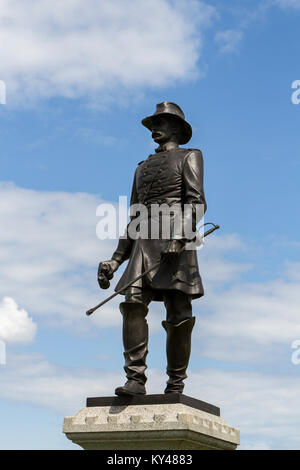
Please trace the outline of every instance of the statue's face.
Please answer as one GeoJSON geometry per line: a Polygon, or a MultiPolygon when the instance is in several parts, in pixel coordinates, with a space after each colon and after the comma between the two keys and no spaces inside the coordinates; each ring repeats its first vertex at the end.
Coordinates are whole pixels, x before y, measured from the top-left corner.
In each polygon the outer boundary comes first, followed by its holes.
{"type": "Polygon", "coordinates": [[[152,124],[152,137],[154,141],[158,144],[162,144],[167,142],[171,140],[176,140],[176,135],[178,131],[178,126],[175,121],[167,117],[163,116],[158,116],[153,119],[152,124]]]}

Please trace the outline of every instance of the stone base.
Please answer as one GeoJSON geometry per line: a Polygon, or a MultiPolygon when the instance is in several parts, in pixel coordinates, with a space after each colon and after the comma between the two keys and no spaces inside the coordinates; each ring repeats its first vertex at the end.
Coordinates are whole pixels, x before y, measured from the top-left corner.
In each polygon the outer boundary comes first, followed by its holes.
{"type": "Polygon", "coordinates": [[[97,449],[104,450],[234,450],[240,442],[238,430],[231,427],[220,417],[218,408],[204,402],[179,394],[171,394],[167,395],[147,395],[142,397],[124,398],[114,397],[90,398],[86,401],[88,406],[80,411],[73,417],[65,417],[63,431],[70,440],[87,450],[97,449]]]}

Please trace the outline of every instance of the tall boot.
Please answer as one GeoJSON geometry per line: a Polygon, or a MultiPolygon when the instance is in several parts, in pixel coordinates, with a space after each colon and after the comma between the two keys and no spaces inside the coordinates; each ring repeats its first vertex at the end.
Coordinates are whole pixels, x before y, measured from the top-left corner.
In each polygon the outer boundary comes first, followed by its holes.
{"type": "Polygon", "coordinates": [[[188,366],[191,350],[191,336],[195,321],[195,316],[182,321],[176,325],[163,320],[162,324],[167,333],[167,343],[166,347],[167,357],[167,373],[169,377],[165,391],[165,393],[182,393],[184,386],[183,380],[187,377],[186,370],[188,366]]]}
{"type": "Polygon", "coordinates": [[[148,308],[145,304],[136,302],[124,302],[120,304],[120,310],[123,316],[123,338],[125,365],[124,369],[126,373],[127,381],[123,387],[116,387],[115,394],[120,396],[125,395],[135,395],[146,394],[145,383],[147,379],[145,375],[145,371],[147,367],[146,362],[146,358],[148,351],[148,326],[146,316],[148,312],[148,308]]]}

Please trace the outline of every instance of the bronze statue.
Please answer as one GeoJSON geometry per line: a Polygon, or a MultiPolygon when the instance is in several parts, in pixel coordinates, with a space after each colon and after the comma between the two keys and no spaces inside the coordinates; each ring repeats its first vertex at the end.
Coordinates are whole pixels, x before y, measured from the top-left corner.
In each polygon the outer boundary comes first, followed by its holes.
{"type": "MultiPolygon", "coordinates": [[[[100,263],[98,271],[98,281],[101,288],[107,288],[114,273],[124,261],[130,260],[115,290],[119,291],[124,289],[125,301],[120,304],[120,310],[123,316],[123,337],[125,364],[127,383],[115,390],[116,396],[146,394],[145,385],[146,356],[148,352],[148,326],[146,318],[150,301],[163,301],[166,309],[166,319],[162,324],[167,334],[167,373],[169,377],[165,393],[182,393],[191,351],[191,337],[195,319],[192,314],[192,300],[204,296],[203,288],[198,266],[196,249],[186,250],[185,246],[191,239],[183,235],[179,237],[172,234],[167,238],[161,236],[161,229],[157,238],[133,238],[128,235],[132,219],[127,228],[127,237],[120,237],[118,245],[110,260],[100,263]]],[[[192,128],[186,120],[183,111],[176,103],[164,102],[157,105],[156,111],[153,115],[143,119],[142,124],[151,131],[153,140],[159,145],[154,154],[150,155],[146,160],[139,163],[134,176],[130,205],[141,203],[146,207],[149,219],[153,218],[150,208],[154,205],[180,206],[189,205],[192,209],[191,216],[183,216],[181,225],[191,223],[195,231],[198,220],[196,206],[202,205],[204,214],[206,207],[203,185],[203,158],[200,150],[182,148],[178,146],[188,143],[192,135],[192,128]]],[[[159,227],[164,216],[160,214],[157,219],[159,227]]],[[[171,217],[171,229],[174,225],[174,218],[171,217]]]]}

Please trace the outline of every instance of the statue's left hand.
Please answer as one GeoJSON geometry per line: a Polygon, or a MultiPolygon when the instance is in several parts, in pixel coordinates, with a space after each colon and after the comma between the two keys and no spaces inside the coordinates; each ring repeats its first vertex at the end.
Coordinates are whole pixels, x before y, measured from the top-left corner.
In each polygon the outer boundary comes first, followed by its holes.
{"type": "Polygon", "coordinates": [[[110,284],[110,282],[109,282],[113,277],[114,272],[118,269],[119,265],[118,261],[113,260],[109,260],[109,261],[100,262],[98,270],[98,281],[100,288],[105,289],[109,288],[110,284]]]}

